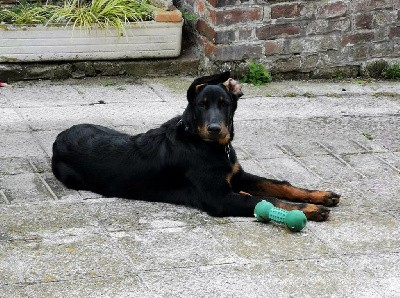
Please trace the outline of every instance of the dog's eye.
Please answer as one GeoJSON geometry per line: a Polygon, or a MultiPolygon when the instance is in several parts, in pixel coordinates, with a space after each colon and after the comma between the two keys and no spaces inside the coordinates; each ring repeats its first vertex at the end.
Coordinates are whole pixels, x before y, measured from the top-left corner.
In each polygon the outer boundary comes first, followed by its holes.
{"type": "Polygon", "coordinates": [[[198,103],[198,106],[203,108],[206,107],[206,102],[204,101],[202,101],[198,103]]]}
{"type": "Polygon", "coordinates": [[[227,107],[231,104],[230,103],[226,101],[222,101],[221,103],[222,107],[227,107]]]}

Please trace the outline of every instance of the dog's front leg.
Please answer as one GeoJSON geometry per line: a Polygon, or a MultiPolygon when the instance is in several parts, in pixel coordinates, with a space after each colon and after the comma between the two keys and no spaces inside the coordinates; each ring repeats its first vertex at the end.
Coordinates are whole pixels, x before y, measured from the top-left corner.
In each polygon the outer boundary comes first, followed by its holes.
{"type": "Polygon", "coordinates": [[[277,207],[289,210],[297,209],[303,211],[309,220],[322,221],[328,218],[330,210],[323,206],[334,206],[338,204],[340,196],[332,192],[327,191],[309,190],[298,188],[285,181],[280,181],[268,179],[241,171],[232,177],[231,183],[234,191],[240,193],[240,192],[254,196],[261,197],[265,197],[277,207]],[[302,204],[297,204],[281,201],[273,198],[279,198],[297,202],[302,202],[302,204]]]}
{"type": "Polygon", "coordinates": [[[254,215],[254,209],[257,203],[263,199],[257,197],[249,196],[245,196],[235,193],[231,192],[222,197],[217,198],[213,197],[204,204],[204,209],[209,215],[219,217],[227,216],[244,217],[249,217],[254,215]]]}

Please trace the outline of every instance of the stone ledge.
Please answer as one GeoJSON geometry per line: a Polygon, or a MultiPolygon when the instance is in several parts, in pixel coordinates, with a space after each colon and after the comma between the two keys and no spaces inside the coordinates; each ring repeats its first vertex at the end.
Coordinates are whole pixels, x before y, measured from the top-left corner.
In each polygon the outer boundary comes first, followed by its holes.
{"type": "Polygon", "coordinates": [[[128,60],[106,61],[86,61],[74,62],[52,63],[0,63],[0,81],[11,82],[24,80],[80,78],[100,76],[120,76],[143,77],[177,75],[196,75],[199,67],[199,58],[195,56],[189,49],[178,58],[164,59],[128,60]]]}

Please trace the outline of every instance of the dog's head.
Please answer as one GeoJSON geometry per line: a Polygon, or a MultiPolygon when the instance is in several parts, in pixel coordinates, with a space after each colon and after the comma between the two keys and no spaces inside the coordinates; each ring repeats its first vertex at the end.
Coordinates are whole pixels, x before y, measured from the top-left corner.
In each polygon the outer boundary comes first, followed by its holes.
{"type": "Polygon", "coordinates": [[[230,72],[226,72],[216,75],[198,78],[192,83],[187,92],[188,105],[183,116],[184,125],[193,132],[197,134],[204,140],[210,142],[217,142],[226,145],[233,137],[233,118],[237,105],[238,100],[242,95],[241,88],[238,82],[230,78],[230,72]]]}

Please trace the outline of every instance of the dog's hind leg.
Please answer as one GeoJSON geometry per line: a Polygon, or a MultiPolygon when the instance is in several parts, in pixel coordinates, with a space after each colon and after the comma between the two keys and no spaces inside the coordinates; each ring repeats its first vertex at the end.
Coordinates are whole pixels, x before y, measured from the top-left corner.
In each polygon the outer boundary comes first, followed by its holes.
{"type": "Polygon", "coordinates": [[[61,181],[67,188],[70,188],[76,190],[84,190],[85,188],[81,175],[78,173],[71,167],[65,163],[61,161],[55,161],[53,158],[52,165],[52,170],[57,179],[61,181]]]}

